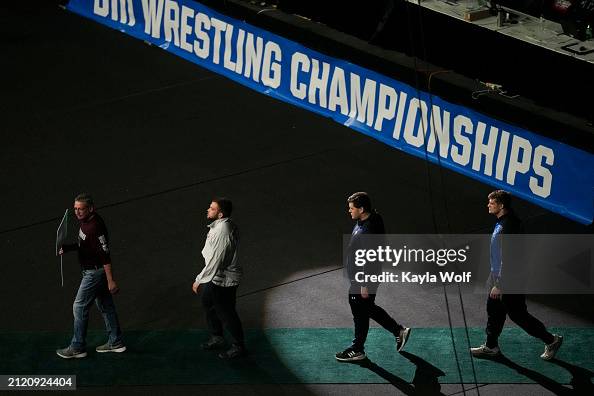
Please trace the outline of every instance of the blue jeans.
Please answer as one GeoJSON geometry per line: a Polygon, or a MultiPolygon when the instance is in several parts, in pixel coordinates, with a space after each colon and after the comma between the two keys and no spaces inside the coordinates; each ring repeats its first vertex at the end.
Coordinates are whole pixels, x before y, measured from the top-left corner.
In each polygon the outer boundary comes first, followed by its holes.
{"type": "Polygon", "coordinates": [[[88,324],[89,310],[94,300],[104,319],[109,338],[107,342],[111,345],[116,345],[122,342],[122,334],[112,296],[108,288],[106,275],[103,268],[90,270],[83,270],[81,282],[73,305],[74,325],[74,334],[71,343],[71,347],[76,350],[84,350],[86,347],[86,337],[88,324]]]}

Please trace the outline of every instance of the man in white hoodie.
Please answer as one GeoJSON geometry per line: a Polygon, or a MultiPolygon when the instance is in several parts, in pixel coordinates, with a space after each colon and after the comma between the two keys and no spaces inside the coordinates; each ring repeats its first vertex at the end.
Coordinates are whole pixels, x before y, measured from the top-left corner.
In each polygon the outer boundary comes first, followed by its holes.
{"type": "Polygon", "coordinates": [[[202,253],[205,263],[205,267],[197,276],[192,287],[193,292],[197,294],[202,289],[202,303],[206,313],[208,327],[211,334],[209,340],[202,344],[203,348],[208,350],[221,348],[226,344],[223,335],[223,328],[227,328],[233,340],[230,349],[219,354],[220,358],[226,359],[239,357],[245,354],[244,336],[241,322],[236,310],[236,293],[242,274],[242,270],[238,260],[239,234],[236,226],[231,220],[232,202],[225,198],[214,198],[207,210],[207,217],[209,230],[202,253]]]}

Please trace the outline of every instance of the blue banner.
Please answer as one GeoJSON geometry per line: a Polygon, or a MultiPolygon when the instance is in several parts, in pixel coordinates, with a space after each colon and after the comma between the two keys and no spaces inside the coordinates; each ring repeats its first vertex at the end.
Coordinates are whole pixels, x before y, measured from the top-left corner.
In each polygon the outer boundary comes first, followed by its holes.
{"type": "Polygon", "coordinates": [[[465,107],[456,105],[370,70],[322,54],[279,36],[221,14],[201,4],[188,0],[71,0],[67,6],[69,10],[156,45],[161,48],[258,91],[323,115],[402,151],[441,165],[495,187],[511,191],[515,195],[562,215],[585,224],[592,223],[594,208],[594,155],[584,151],[491,118],[465,107]]]}

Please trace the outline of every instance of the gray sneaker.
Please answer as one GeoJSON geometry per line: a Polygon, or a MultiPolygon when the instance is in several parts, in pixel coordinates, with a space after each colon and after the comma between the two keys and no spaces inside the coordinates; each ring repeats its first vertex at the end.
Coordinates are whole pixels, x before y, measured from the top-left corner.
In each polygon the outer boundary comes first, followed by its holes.
{"type": "Polygon", "coordinates": [[[474,348],[470,348],[470,351],[473,356],[477,358],[481,358],[496,357],[501,355],[500,347],[496,346],[492,348],[490,348],[484,344],[482,345],[474,348]]]}
{"type": "Polygon", "coordinates": [[[106,343],[97,347],[96,348],[96,352],[100,353],[104,353],[111,352],[120,353],[126,351],[126,347],[123,343],[115,344],[117,345],[112,345],[108,343],[106,343]]]}
{"type": "Polygon", "coordinates": [[[399,334],[396,338],[396,348],[399,353],[402,350],[406,343],[409,337],[411,330],[410,328],[403,327],[399,332],[399,334]]]}
{"type": "Polygon", "coordinates": [[[56,350],[56,354],[62,358],[66,359],[79,358],[83,358],[87,356],[87,352],[83,350],[82,351],[73,349],[70,345],[69,347],[61,349],[56,350]]]}
{"type": "Polygon", "coordinates": [[[561,346],[563,341],[563,337],[559,335],[554,334],[554,341],[550,344],[545,344],[545,349],[543,353],[540,357],[544,360],[548,361],[553,359],[561,346]]]}

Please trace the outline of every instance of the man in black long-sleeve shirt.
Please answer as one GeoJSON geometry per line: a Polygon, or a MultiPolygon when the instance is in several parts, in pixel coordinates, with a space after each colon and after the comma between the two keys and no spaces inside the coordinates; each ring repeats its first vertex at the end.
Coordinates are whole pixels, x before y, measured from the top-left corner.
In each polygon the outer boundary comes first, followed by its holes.
{"type": "Polygon", "coordinates": [[[96,348],[96,352],[124,352],[126,348],[122,341],[122,334],[112,295],[120,291],[113,277],[107,229],[103,220],[95,210],[91,195],[81,194],[75,198],[74,207],[75,214],[80,223],[78,238],[78,244],[62,246],[59,253],[77,250],[82,272],[82,279],[73,305],[74,323],[74,334],[69,346],[55,351],[59,356],[66,359],[86,357],[86,338],[89,310],[94,300],[103,317],[109,336],[107,343],[96,348]]]}
{"type": "Polygon", "coordinates": [[[508,284],[511,280],[509,273],[513,271],[513,257],[510,257],[509,248],[504,249],[503,246],[507,241],[503,239],[506,234],[523,234],[523,225],[512,209],[511,204],[511,194],[503,190],[497,190],[489,193],[487,206],[489,213],[497,217],[497,221],[491,239],[490,265],[491,269],[489,280],[489,295],[487,301],[487,312],[488,318],[486,330],[487,338],[485,344],[470,349],[473,356],[478,358],[495,357],[502,355],[497,341],[503,329],[507,316],[530,335],[539,339],[545,343],[545,349],[540,358],[546,360],[552,360],[561,346],[563,340],[562,336],[550,333],[542,322],[530,314],[527,309],[525,294],[504,293],[505,284],[502,274],[507,272],[508,284]],[[505,264],[508,268],[503,268],[505,264]]]}
{"type": "MultiPolygon", "coordinates": [[[[334,355],[338,361],[355,361],[365,359],[364,346],[369,329],[369,318],[374,320],[394,335],[396,339],[396,349],[400,352],[409,337],[410,329],[399,324],[382,308],[375,304],[377,284],[358,283],[355,279],[355,272],[361,270],[355,268],[354,255],[356,250],[365,247],[361,236],[365,234],[385,234],[383,219],[377,212],[372,210],[371,201],[367,193],[363,192],[356,192],[347,199],[351,218],[356,221],[347,250],[345,266],[350,280],[349,297],[349,303],[353,316],[355,331],[355,336],[350,347],[334,355]]],[[[378,268],[366,268],[365,272],[369,274],[377,272],[378,268]]],[[[366,267],[371,265],[367,263],[366,267]]]]}

